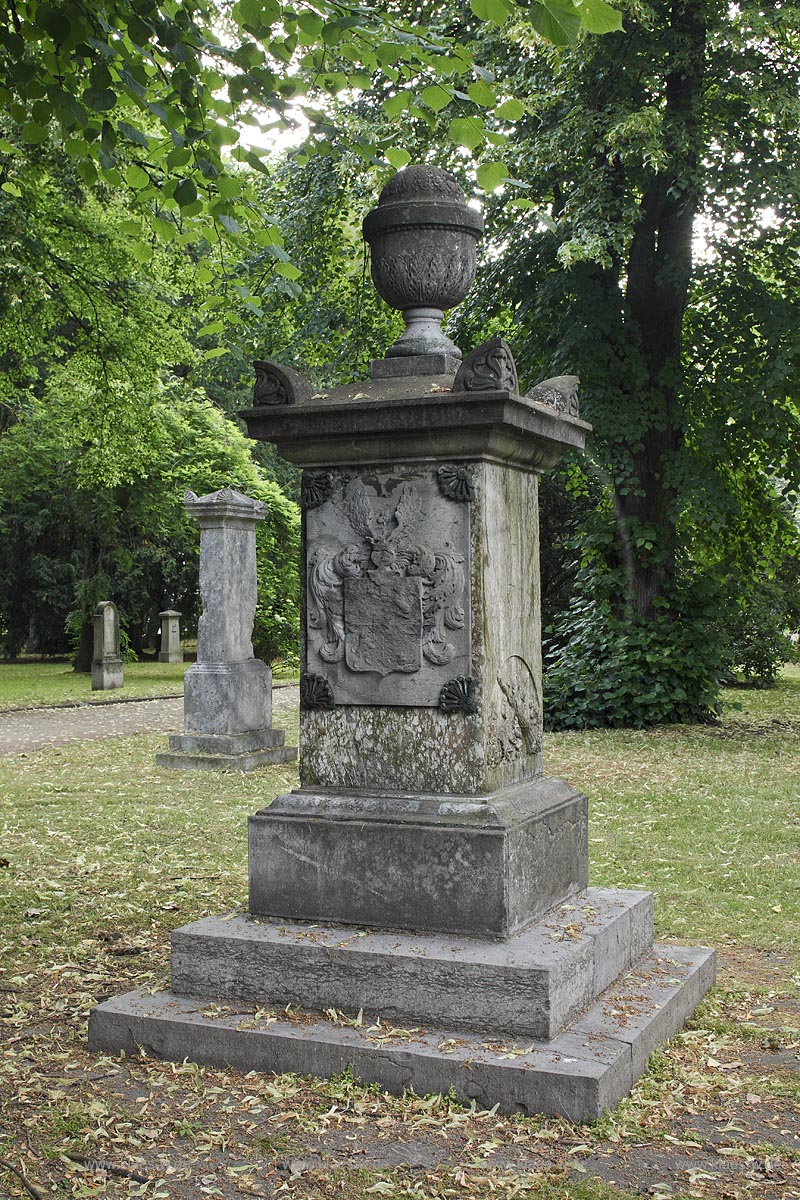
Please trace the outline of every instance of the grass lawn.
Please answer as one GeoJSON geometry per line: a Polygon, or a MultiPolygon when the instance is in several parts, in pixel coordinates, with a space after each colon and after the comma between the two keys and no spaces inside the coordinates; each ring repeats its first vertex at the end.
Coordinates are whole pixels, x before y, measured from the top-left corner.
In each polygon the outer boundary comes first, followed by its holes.
{"type": "MultiPolygon", "coordinates": [[[[183,691],[183,676],[190,663],[170,664],[147,661],[124,664],[124,688],[107,691],[92,691],[90,674],[76,674],[68,661],[42,661],[32,658],[13,662],[0,662],[0,711],[23,707],[40,707],[67,702],[105,702],[128,698],[139,698],[178,694],[183,691]]],[[[297,679],[297,669],[278,665],[272,673],[276,681],[297,679]]]]}
{"type": "MultiPolygon", "coordinates": [[[[171,928],[246,902],[246,816],[296,782],[293,772],[276,766],[242,777],[161,771],[153,762],[165,739],[145,735],[49,748],[26,755],[0,757],[0,1005],[0,1159],[22,1170],[43,1196],[184,1198],[307,1197],[311,1200],[432,1200],[447,1197],[541,1200],[615,1200],[632,1195],[730,1200],[800,1200],[800,974],[800,671],[793,669],[770,692],[738,691],[728,697],[742,705],[713,727],[559,734],[546,738],[547,771],[570,780],[590,797],[591,882],[655,890],[657,934],[664,941],[712,944],[720,949],[720,982],[687,1029],[656,1055],[632,1096],[594,1126],[470,1111],[446,1098],[390,1097],[351,1081],[237,1074],[147,1059],[96,1058],[86,1054],[86,1015],[99,998],[166,982],[171,928]]],[[[30,1196],[19,1179],[0,1164],[0,1195],[30,1196]]]]}

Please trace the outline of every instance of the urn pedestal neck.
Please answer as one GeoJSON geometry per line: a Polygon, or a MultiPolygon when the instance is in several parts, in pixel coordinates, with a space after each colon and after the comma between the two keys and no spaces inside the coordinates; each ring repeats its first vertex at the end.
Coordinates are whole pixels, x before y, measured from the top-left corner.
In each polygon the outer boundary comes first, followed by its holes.
{"type": "Polygon", "coordinates": [[[461,351],[441,330],[442,315],[465,297],[473,281],[476,267],[476,245],[483,232],[483,217],[469,205],[455,178],[439,168],[421,163],[398,173],[385,185],[376,208],[366,215],[363,225],[364,236],[371,248],[371,274],[377,291],[390,306],[402,311],[406,327],[404,334],[373,367],[373,378],[435,373],[454,374],[461,359],[461,351]],[[432,371],[432,355],[436,360],[432,371]]]}

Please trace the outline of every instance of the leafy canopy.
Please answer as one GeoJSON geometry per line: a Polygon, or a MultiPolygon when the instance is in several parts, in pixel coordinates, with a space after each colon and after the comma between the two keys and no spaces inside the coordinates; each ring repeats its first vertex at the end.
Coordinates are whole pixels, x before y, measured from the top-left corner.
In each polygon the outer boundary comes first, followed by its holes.
{"type": "MultiPolygon", "coordinates": [[[[246,125],[258,134],[285,128],[300,116],[310,123],[312,144],[325,148],[330,142],[330,118],[314,106],[312,98],[366,87],[377,72],[397,91],[424,84],[416,102],[431,113],[451,102],[459,79],[474,74],[479,84],[491,78],[464,45],[387,9],[328,0],[287,4],[276,0],[238,0],[232,5],[211,0],[10,0],[7,19],[0,27],[0,102],[13,123],[0,143],[0,153],[35,160],[35,150],[56,132],[85,184],[126,185],[155,222],[177,215],[185,238],[208,245],[253,243],[280,250],[280,236],[259,217],[255,198],[237,163],[265,173],[264,150],[249,148],[240,134],[246,125]]],[[[604,0],[539,0],[518,8],[513,0],[471,0],[478,19],[502,25],[510,18],[524,19],[555,45],[573,41],[581,29],[600,33],[620,26],[619,13],[604,0]]],[[[392,144],[373,145],[366,133],[356,147],[367,161],[381,161],[392,144]]],[[[0,187],[19,196],[20,181],[5,177],[0,187]]]]}

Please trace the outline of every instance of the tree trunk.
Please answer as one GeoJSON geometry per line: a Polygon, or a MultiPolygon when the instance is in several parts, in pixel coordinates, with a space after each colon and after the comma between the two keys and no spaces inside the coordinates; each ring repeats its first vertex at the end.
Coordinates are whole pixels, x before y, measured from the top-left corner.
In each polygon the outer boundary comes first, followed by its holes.
{"type": "Polygon", "coordinates": [[[94,631],[93,620],[88,620],[82,625],[77,649],[73,665],[74,671],[80,673],[89,673],[91,669],[93,654],[94,631]]]}
{"type": "Polygon", "coordinates": [[[664,136],[670,167],[654,176],[643,197],[640,217],[628,256],[626,293],[629,313],[635,325],[647,373],[647,395],[642,397],[643,408],[650,416],[648,427],[634,444],[631,455],[634,483],[617,492],[617,510],[627,530],[631,609],[639,617],[652,618],[657,598],[668,599],[674,585],[676,561],[676,486],[671,472],[683,442],[681,346],[683,320],[691,282],[693,225],[700,197],[698,181],[703,147],[701,111],[707,35],[706,0],[675,0],[671,13],[670,65],[665,80],[664,136]]]}
{"type": "MultiPolygon", "coordinates": [[[[85,613],[82,621],[77,649],[73,663],[74,671],[80,673],[90,673],[93,656],[94,634],[93,610],[89,615],[85,613]]],[[[93,579],[99,569],[100,551],[95,539],[90,537],[84,545],[83,579],[85,583],[93,579]]]]}

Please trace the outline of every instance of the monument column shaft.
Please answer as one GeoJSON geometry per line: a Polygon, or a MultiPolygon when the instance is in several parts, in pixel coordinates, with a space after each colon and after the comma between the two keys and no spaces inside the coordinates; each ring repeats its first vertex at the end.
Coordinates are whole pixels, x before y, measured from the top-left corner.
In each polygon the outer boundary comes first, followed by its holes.
{"type": "Polygon", "coordinates": [[[585,427],[503,390],[473,395],[452,391],[452,377],[424,376],[362,384],[355,405],[347,387],[328,397],[246,414],[253,434],[275,441],[284,457],[304,467],[303,674],[301,681],[301,786],[250,818],[250,911],[256,915],[507,938],[588,884],[586,800],[566,784],[542,775],[537,471],[583,438],[585,427]]]}
{"type": "Polygon", "coordinates": [[[201,517],[200,589],[203,611],[198,624],[198,662],[239,662],[254,658],[251,636],[257,596],[255,521],[222,520],[201,517]]]}
{"type": "MultiPolygon", "coordinates": [[[[305,570],[303,574],[303,671],[327,678],[336,704],[332,709],[306,708],[301,712],[301,784],[306,788],[371,789],[481,796],[541,774],[541,688],[537,481],[533,472],[491,462],[460,464],[471,475],[473,500],[448,499],[440,493],[436,463],[383,463],[361,472],[342,469],[331,472],[334,490],[328,502],[304,513],[305,570]],[[459,599],[463,611],[464,630],[448,629],[454,615],[443,604],[441,614],[431,612],[439,591],[447,589],[446,569],[441,584],[423,588],[423,602],[443,639],[439,646],[453,645],[454,655],[438,666],[420,655],[418,669],[380,674],[368,660],[359,662],[354,644],[365,637],[351,616],[345,580],[342,620],[346,639],[339,660],[333,662],[320,595],[320,538],[366,556],[369,547],[347,521],[346,489],[364,477],[371,492],[408,480],[432,511],[409,536],[419,538],[432,553],[449,551],[466,578],[459,599]],[[465,676],[474,682],[475,713],[443,711],[439,704],[442,688],[452,679],[465,676]]],[[[385,609],[404,582],[395,564],[386,574],[385,609]]],[[[383,641],[403,622],[403,612],[388,618],[383,641]]],[[[384,614],[368,609],[376,623],[384,614]]]]}

